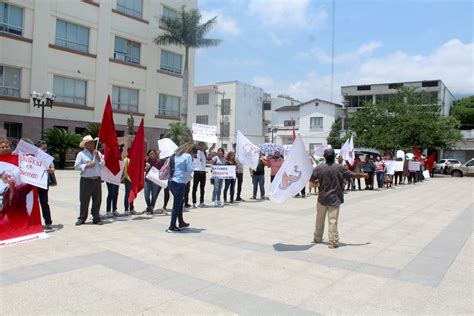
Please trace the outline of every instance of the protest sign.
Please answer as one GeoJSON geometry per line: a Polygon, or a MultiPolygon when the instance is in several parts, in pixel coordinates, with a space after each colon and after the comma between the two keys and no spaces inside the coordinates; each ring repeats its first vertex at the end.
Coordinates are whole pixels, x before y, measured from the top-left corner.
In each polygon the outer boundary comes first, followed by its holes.
{"type": "Polygon", "coordinates": [[[423,175],[425,179],[426,180],[430,178],[430,174],[429,170],[425,170],[423,173],[423,175]]]}
{"type": "Polygon", "coordinates": [[[169,157],[174,154],[174,153],[178,147],[171,139],[167,138],[163,138],[163,139],[158,140],[158,147],[160,151],[160,157],[158,158],[163,159],[169,157]]]}
{"type": "Polygon", "coordinates": [[[418,161],[409,161],[408,165],[408,169],[410,172],[419,171],[420,169],[420,162],[418,161]]]}
{"type": "Polygon", "coordinates": [[[147,179],[160,186],[163,188],[166,188],[168,184],[168,180],[161,180],[159,177],[159,171],[157,168],[153,167],[152,167],[148,173],[147,172],[146,179],[147,179]]]}
{"type": "Polygon", "coordinates": [[[32,155],[24,154],[20,152],[18,156],[19,158],[19,173],[21,181],[44,189],[48,189],[48,172],[47,170],[49,166],[45,166],[43,161],[39,159],[32,155]]]}
{"type": "Polygon", "coordinates": [[[212,174],[212,178],[217,179],[235,179],[236,177],[236,171],[235,166],[225,165],[213,165],[211,170],[212,174]]]}
{"type": "Polygon", "coordinates": [[[395,162],[397,161],[387,160],[389,161],[385,161],[386,169],[386,174],[389,175],[394,175],[395,171],[395,162]]]}
{"type": "Polygon", "coordinates": [[[217,143],[217,126],[211,125],[205,125],[201,124],[193,123],[192,128],[193,140],[196,141],[200,141],[208,143],[217,143]]]}
{"type": "Polygon", "coordinates": [[[119,161],[119,165],[120,169],[118,173],[115,176],[105,165],[101,170],[101,179],[105,182],[117,185],[121,185],[121,179],[124,167],[124,163],[123,161],[119,161]]]}
{"type": "Polygon", "coordinates": [[[259,160],[260,153],[260,149],[251,142],[239,131],[237,132],[236,147],[236,154],[237,158],[242,165],[249,166],[252,170],[256,170],[259,160]]]}
{"type": "Polygon", "coordinates": [[[54,158],[39,148],[31,144],[24,141],[25,140],[20,140],[14,152],[12,153],[16,154],[23,153],[21,154],[33,155],[38,159],[42,161],[46,169],[51,165],[54,159],[54,158]]]}
{"type": "Polygon", "coordinates": [[[329,145],[317,145],[316,147],[315,145],[313,152],[314,156],[318,157],[323,157],[324,151],[324,150],[329,149],[332,147],[329,145]]]}
{"type": "Polygon", "coordinates": [[[394,161],[395,172],[402,172],[404,168],[404,161],[394,161]]]}

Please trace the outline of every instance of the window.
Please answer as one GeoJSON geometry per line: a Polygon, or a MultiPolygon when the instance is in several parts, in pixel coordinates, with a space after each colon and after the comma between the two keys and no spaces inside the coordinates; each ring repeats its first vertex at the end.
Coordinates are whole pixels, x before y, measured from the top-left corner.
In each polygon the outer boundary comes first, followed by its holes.
{"type": "Polygon", "coordinates": [[[114,86],[113,89],[113,93],[112,102],[113,108],[124,111],[138,113],[138,90],[120,87],[114,86]]]}
{"type": "Polygon", "coordinates": [[[56,101],[61,102],[86,106],[86,81],[76,79],[72,79],[58,76],[54,76],[53,85],[53,90],[56,97],[56,101]]]}
{"type": "Polygon", "coordinates": [[[5,66],[0,66],[0,95],[11,96],[16,97],[20,97],[20,74],[21,70],[17,68],[13,68],[5,66]]]}
{"type": "Polygon", "coordinates": [[[291,126],[295,126],[295,120],[284,120],[284,126],[286,127],[291,126]]]}
{"type": "Polygon", "coordinates": [[[0,32],[5,32],[14,34],[18,35],[22,35],[23,21],[23,9],[19,7],[1,2],[0,3],[0,32]]]}
{"type": "Polygon", "coordinates": [[[163,50],[161,52],[161,56],[160,69],[163,70],[175,73],[181,74],[182,57],[181,55],[170,52],[163,50]]]}
{"type": "Polygon", "coordinates": [[[391,83],[393,84],[389,84],[388,87],[390,89],[398,89],[402,87],[403,87],[403,83],[391,83]]]}
{"type": "Polygon", "coordinates": [[[271,109],[271,102],[264,101],[263,104],[263,110],[266,111],[270,111],[271,109]]]}
{"type": "Polygon", "coordinates": [[[11,138],[15,138],[20,139],[22,136],[22,124],[20,123],[6,122],[5,121],[4,126],[5,131],[6,129],[7,137],[11,138]]]}
{"type": "Polygon", "coordinates": [[[384,94],[382,95],[376,95],[376,104],[386,103],[390,102],[390,95],[388,94],[384,94]]]}
{"type": "Polygon", "coordinates": [[[83,135],[85,133],[86,129],[87,128],[79,127],[75,127],[75,134],[83,135]]]}
{"type": "Polygon", "coordinates": [[[160,94],[159,97],[159,109],[158,114],[161,115],[173,117],[178,117],[179,119],[180,113],[180,99],[179,97],[162,94],[160,94]]]}
{"type": "Polygon", "coordinates": [[[221,102],[221,115],[230,115],[231,111],[231,100],[229,99],[222,99],[221,102]]]}
{"type": "Polygon", "coordinates": [[[360,107],[365,105],[365,103],[369,103],[372,104],[373,100],[373,96],[371,95],[368,95],[364,96],[359,96],[358,102],[359,100],[358,106],[360,107]]]}
{"type": "Polygon", "coordinates": [[[197,98],[196,96],[197,101],[196,105],[208,105],[209,103],[209,93],[200,93],[202,94],[197,94],[197,98]]]}
{"type": "Polygon", "coordinates": [[[63,21],[58,19],[56,22],[56,35],[55,44],[57,45],[84,52],[88,52],[89,34],[89,29],[69,22],[63,21]]]}
{"type": "Polygon", "coordinates": [[[140,43],[135,42],[121,38],[116,36],[115,40],[114,59],[128,62],[138,64],[140,64],[140,43]]]}
{"type": "Polygon", "coordinates": [[[116,136],[119,137],[124,137],[125,133],[124,131],[120,131],[116,130],[116,136]]]}
{"type": "Polygon", "coordinates": [[[196,123],[201,124],[208,125],[208,115],[200,115],[196,116],[196,123]]]}
{"type": "Polygon", "coordinates": [[[310,120],[310,130],[319,130],[323,129],[323,117],[311,117],[310,120]]]}
{"type": "Polygon", "coordinates": [[[422,87],[437,87],[438,85],[438,81],[423,81],[422,83],[422,87]]]}
{"type": "Polygon", "coordinates": [[[142,18],[143,5],[143,1],[141,0],[117,0],[117,11],[119,11],[128,15],[134,16],[135,17],[142,18]]]}
{"type": "Polygon", "coordinates": [[[357,86],[357,90],[360,91],[366,91],[371,90],[371,86],[369,85],[364,85],[360,86],[357,86]]]}
{"type": "Polygon", "coordinates": [[[177,18],[178,15],[176,11],[167,7],[163,7],[163,16],[171,18],[177,18]]]}
{"type": "Polygon", "coordinates": [[[68,131],[69,129],[69,127],[67,126],[54,125],[53,128],[61,129],[65,131],[68,131]]]}
{"type": "Polygon", "coordinates": [[[474,160],[469,162],[465,165],[468,167],[473,167],[474,165],[474,160]]]}

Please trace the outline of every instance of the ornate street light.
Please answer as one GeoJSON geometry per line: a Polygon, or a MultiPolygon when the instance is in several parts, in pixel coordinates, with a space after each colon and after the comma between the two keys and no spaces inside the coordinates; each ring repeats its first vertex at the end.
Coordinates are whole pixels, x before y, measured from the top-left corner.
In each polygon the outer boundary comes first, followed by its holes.
{"type": "Polygon", "coordinates": [[[37,107],[42,109],[41,123],[41,139],[44,139],[44,107],[48,107],[52,108],[53,103],[56,97],[54,94],[48,91],[43,94],[33,91],[30,96],[32,97],[34,107],[37,107]]]}

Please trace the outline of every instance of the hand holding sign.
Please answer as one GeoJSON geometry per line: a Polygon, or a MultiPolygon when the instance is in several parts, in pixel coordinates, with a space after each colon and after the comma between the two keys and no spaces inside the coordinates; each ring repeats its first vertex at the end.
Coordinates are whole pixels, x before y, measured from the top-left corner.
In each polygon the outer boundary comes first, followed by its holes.
{"type": "Polygon", "coordinates": [[[211,125],[205,125],[201,124],[193,123],[192,128],[192,139],[195,141],[200,141],[210,143],[217,143],[217,126],[211,125]]]}

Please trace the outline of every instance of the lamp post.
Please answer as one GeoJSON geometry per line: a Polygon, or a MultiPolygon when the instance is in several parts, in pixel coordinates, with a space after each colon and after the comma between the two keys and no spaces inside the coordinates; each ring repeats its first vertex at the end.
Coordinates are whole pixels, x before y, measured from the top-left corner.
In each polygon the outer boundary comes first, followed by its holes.
{"type": "Polygon", "coordinates": [[[41,94],[35,91],[34,90],[31,94],[31,99],[32,97],[34,107],[37,107],[42,109],[41,123],[41,139],[44,139],[44,107],[50,107],[51,109],[56,96],[52,93],[48,91],[43,94],[41,94]]]}
{"type": "MultiPolygon", "coordinates": [[[[220,125],[219,132],[221,144],[222,148],[223,146],[223,127],[224,123],[223,114],[223,101],[225,97],[225,91],[217,91],[216,89],[216,95],[222,95],[222,97],[220,105],[220,109],[219,120],[216,121],[218,121],[220,125]]],[[[218,108],[219,106],[219,101],[218,103],[218,108]]]]}

